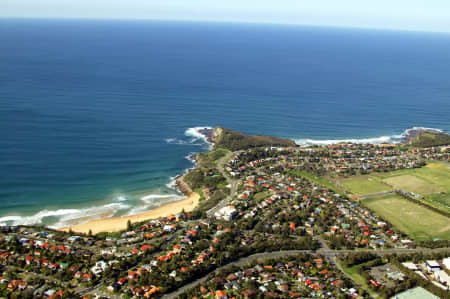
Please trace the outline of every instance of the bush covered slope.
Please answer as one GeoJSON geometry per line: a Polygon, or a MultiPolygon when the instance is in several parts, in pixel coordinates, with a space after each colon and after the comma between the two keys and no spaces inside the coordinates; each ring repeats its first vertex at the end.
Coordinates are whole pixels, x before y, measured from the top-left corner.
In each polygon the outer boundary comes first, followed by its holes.
{"type": "Polygon", "coordinates": [[[224,128],[220,127],[216,127],[214,130],[214,139],[216,148],[221,148],[228,149],[233,151],[237,150],[246,149],[254,147],[271,146],[296,146],[295,142],[291,140],[287,139],[270,136],[262,135],[247,135],[239,132],[224,128]]]}
{"type": "Polygon", "coordinates": [[[428,147],[435,146],[446,145],[450,144],[450,135],[445,133],[429,131],[426,131],[413,138],[409,141],[409,145],[415,146],[418,147],[428,147]]]}

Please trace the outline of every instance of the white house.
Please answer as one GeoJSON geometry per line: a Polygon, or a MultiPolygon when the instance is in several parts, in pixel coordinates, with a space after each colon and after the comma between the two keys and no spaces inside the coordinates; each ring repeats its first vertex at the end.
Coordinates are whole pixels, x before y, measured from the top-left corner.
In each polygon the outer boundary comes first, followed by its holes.
{"type": "Polygon", "coordinates": [[[165,225],[163,228],[164,231],[167,232],[171,232],[175,230],[171,225],[165,225]]]}
{"type": "Polygon", "coordinates": [[[91,272],[95,275],[97,275],[103,272],[107,269],[108,265],[105,261],[99,261],[97,262],[96,262],[95,266],[91,268],[91,272]]]}
{"type": "Polygon", "coordinates": [[[214,214],[216,218],[223,219],[227,221],[229,221],[233,219],[237,214],[237,210],[232,206],[228,206],[224,207],[219,210],[214,214]]]}
{"type": "Polygon", "coordinates": [[[433,260],[427,260],[426,262],[426,266],[428,271],[433,272],[441,270],[441,268],[439,264],[438,265],[437,261],[433,260]]]}
{"type": "Polygon", "coordinates": [[[449,269],[450,271],[450,257],[446,257],[448,258],[443,259],[443,264],[445,265],[446,269],[449,269]]]}
{"type": "Polygon", "coordinates": [[[402,265],[410,270],[414,271],[418,270],[418,268],[414,263],[410,262],[405,262],[403,263],[402,264],[402,265]]]}
{"type": "Polygon", "coordinates": [[[434,274],[435,278],[441,282],[441,283],[445,285],[450,286],[450,276],[443,270],[438,270],[440,271],[435,271],[434,274]]]}

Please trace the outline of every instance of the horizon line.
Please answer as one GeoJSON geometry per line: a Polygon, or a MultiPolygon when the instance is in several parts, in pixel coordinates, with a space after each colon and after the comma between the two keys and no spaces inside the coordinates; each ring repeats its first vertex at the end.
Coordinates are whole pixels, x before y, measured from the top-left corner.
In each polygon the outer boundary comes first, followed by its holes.
{"type": "Polygon", "coordinates": [[[111,17],[34,17],[12,16],[0,16],[0,20],[59,20],[68,21],[72,20],[87,21],[139,21],[162,22],[196,23],[206,23],[229,24],[277,25],[283,26],[302,27],[330,28],[343,29],[356,29],[365,30],[382,31],[397,32],[420,33],[445,34],[446,35],[450,34],[450,31],[421,30],[417,29],[396,28],[386,27],[377,27],[361,26],[321,24],[277,22],[265,21],[254,21],[232,20],[210,20],[188,19],[140,18],[123,18],[119,17],[115,18],[111,17]]]}

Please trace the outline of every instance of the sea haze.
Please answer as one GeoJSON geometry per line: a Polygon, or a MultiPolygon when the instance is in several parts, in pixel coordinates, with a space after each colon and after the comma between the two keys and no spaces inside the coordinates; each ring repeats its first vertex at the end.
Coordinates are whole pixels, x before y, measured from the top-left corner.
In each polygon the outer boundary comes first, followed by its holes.
{"type": "Polygon", "coordinates": [[[208,149],[209,145],[198,134],[195,127],[220,125],[252,134],[267,134],[292,138],[301,144],[326,143],[336,140],[361,139],[365,141],[394,142],[406,129],[418,126],[450,130],[450,35],[442,34],[271,25],[130,21],[46,20],[4,20],[0,21],[0,164],[0,224],[42,224],[58,227],[100,217],[138,213],[167,201],[178,199],[180,195],[168,186],[174,176],[193,166],[187,155],[208,149]]]}

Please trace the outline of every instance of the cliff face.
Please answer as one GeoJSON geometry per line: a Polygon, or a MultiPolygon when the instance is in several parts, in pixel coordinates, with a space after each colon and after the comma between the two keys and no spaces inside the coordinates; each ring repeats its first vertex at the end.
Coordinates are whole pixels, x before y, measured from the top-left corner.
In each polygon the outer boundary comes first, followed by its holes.
{"type": "Polygon", "coordinates": [[[232,151],[245,149],[255,147],[271,146],[294,147],[296,146],[295,142],[291,140],[287,139],[270,136],[262,135],[247,135],[239,132],[224,128],[220,127],[216,127],[213,131],[212,138],[216,148],[222,148],[232,150],[232,151]]]}

